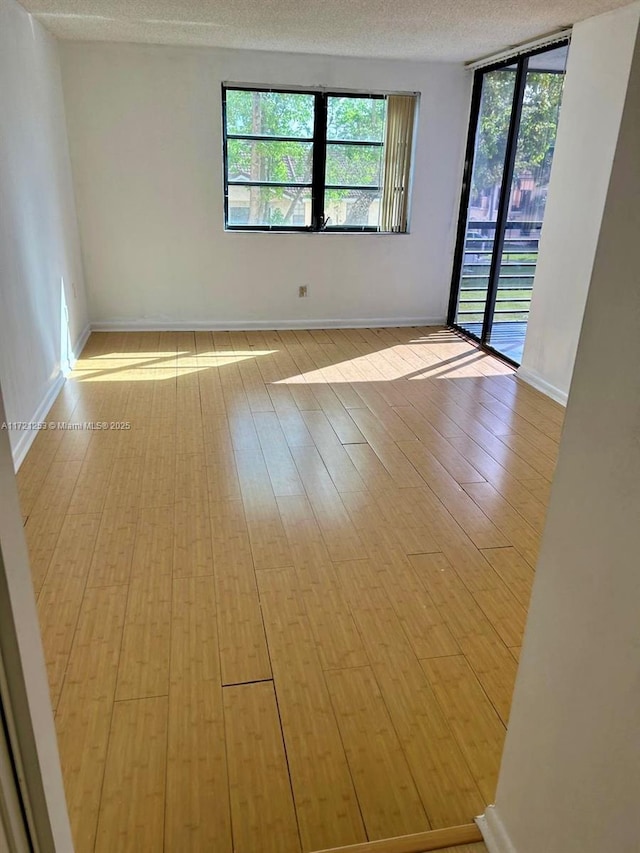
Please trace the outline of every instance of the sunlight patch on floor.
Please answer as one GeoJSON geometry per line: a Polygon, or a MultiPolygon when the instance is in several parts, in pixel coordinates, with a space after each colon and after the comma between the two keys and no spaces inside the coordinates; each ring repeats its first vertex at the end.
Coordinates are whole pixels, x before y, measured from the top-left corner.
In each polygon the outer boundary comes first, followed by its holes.
{"type": "Polygon", "coordinates": [[[248,350],[246,351],[228,351],[217,353],[210,352],[203,354],[164,352],[158,353],[113,353],[98,355],[79,360],[70,377],[81,382],[130,381],[156,381],[175,378],[214,368],[218,368],[255,358],[272,354],[274,350],[248,350]]]}

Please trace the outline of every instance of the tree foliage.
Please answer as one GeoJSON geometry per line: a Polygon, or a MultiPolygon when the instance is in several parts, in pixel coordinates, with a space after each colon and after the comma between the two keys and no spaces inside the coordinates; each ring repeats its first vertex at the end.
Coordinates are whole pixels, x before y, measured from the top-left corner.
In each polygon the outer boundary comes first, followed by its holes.
{"type": "Polygon", "coordinates": [[[515,171],[516,175],[528,171],[536,174],[536,180],[539,185],[546,185],[549,180],[556,135],[558,117],[564,80],[564,75],[555,73],[528,72],[521,117],[519,140],[516,154],[515,171]]]}
{"type": "MultiPolygon", "coordinates": [[[[562,74],[530,71],[527,76],[518,135],[514,173],[516,180],[526,176],[534,177],[537,187],[544,187],[548,183],[554,147],[558,115],[564,78],[562,74]]],[[[478,128],[472,184],[471,205],[480,207],[482,196],[489,197],[502,179],[507,138],[511,115],[515,81],[515,71],[507,69],[485,74],[478,128]]]]}

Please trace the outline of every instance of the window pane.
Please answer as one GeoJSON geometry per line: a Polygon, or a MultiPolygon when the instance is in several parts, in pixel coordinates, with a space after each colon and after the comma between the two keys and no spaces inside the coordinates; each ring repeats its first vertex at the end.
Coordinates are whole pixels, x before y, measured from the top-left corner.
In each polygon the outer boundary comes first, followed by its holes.
{"type": "Polygon", "coordinates": [[[329,97],[327,107],[327,140],[347,140],[383,142],[386,110],[386,101],[382,98],[336,97],[329,97]]]}
{"type": "Polygon", "coordinates": [[[332,144],[328,143],[326,158],[326,184],[342,186],[380,186],[382,182],[381,172],[382,166],[383,148],[375,146],[347,145],[332,144]]]}
{"type": "Polygon", "coordinates": [[[495,308],[487,342],[518,363],[522,359],[542,227],[553,158],[564,81],[563,64],[567,56],[568,46],[534,56],[534,69],[529,65],[523,97],[522,109],[516,145],[515,161],[509,196],[507,220],[497,285],[495,308]]]}
{"type": "Polygon", "coordinates": [[[256,92],[240,90],[226,90],[227,134],[279,136],[309,138],[313,137],[315,96],[306,94],[294,94],[278,92],[256,92]]]}
{"type": "Polygon", "coordinates": [[[381,190],[327,190],[325,194],[325,215],[329,220],[326,227],[330,229],[336,227],[378,227],[380,199],[381,190]]]}
{"type": "Polygon", "coordinates": [[[312,174],[313,143],[262,141],[254,141],[229,139],[227,147],[227,175],[229,181],[263,181],[287,183],[310,183],[312,174]]]}
{"type": "Polygon", "coordinates": [[[228,191],[228,225],[238,225],[308,227],[311,222],[311,188],[290,187],[229,186],[228,191]]]}
{"type": "Polygon", "coordinates": [[[512,111],[516,72],[516,64],[483,74],[481,102],[476,131],[474,161],[467,215],[467,227],[455,322],[465,330],[479,337],[481,333],[488,292],[489,273],[493,252],[498,206],[502,185],[508,134],[512,111]]]}

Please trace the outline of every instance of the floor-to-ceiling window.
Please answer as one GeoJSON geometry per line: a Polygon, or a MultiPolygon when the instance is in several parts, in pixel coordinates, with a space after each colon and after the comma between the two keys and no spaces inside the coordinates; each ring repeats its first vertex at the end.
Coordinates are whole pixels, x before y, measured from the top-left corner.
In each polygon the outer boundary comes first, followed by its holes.
{"type": "Polygon", "coordinates": [[[461,211],[448,322],[517,364],[521,361],[558,122],[568,45],[564,43],[476,71],[461,206],[461,211]]]}

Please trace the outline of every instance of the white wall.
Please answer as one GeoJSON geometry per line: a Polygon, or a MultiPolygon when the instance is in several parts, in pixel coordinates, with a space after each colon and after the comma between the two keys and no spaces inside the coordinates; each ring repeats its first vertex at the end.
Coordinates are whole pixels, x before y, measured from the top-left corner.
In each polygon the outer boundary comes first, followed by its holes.
{"type": "Polygon", "coordinates": [[[196,48],[61,42],[62,71],[91,320],[95,324],[215,324],[219,326],[365,319],[398,320],[443,320],[446,313],[470,91],[470,74],[458,65],[409,63],[196,48]],[[323,86],[367,90],[422,91],[410,236],[224,233],[221,119],[221,81],[262,84],[323,86]],[[297,298],[299,284],[309,285],[308,299],[297,298]]]}
{"type": "Polygon", "coordinates": [[[638,236],[640,232],[640,43],[638,39],[595,259],[551,501],[539,561],[498,786],[495,809],[488,812],[490,825],[512,841],[489,849],[529,853],[637,853],[640,836],[640,618],[640,524],[640,288],[638,278],[638,236]]]}
{"type": "MultiPolygon", "coordinates": [[[[44,414],[61,382],[63,362],[80,337],[88,322],[66,131],[65,114],[56,41],[13,0],[0,0],[0,379],[9,421],[27,421],[44,414]]],[[[10,436],[15,460],[20,461],[34,433],[12,431],[10,436]]]]}
{"type": "Polygon", "coordinates": [[[564,403],[569,389],[619,127],[640,9],[636,3],[617,11],[575,24],[570,48],[553,165],[531,305],[531,309],[520,376],[564,403]]]}

